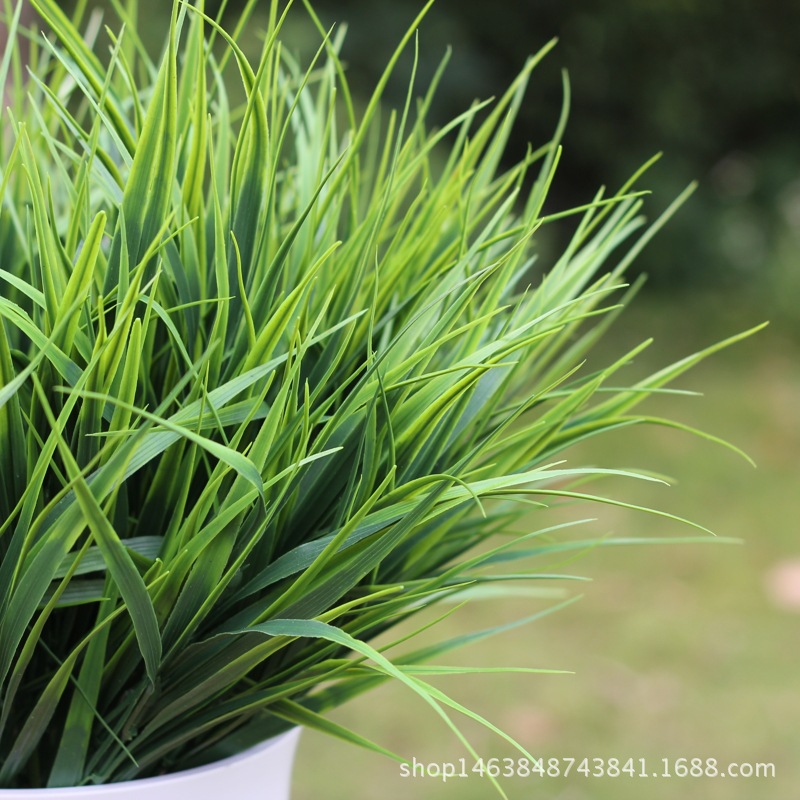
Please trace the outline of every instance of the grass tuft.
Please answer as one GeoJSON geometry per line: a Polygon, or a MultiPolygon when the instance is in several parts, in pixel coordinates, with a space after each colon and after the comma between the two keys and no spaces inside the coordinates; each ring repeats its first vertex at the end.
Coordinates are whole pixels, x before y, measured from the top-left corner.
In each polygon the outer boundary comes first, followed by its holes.
{"type": "MultiPolygon", "coordinates": [[[[114,33],[107,62],[94,53],[93,40],[51,0],[32,0],[51,33],[40,39],[19,27],[19,4],[6,12],[13,44],[0,62],[0,83],[12,86],[0,157],[0,787],[66,786],[119,781],[185,768],[303,723],[386,754],[381,747],[324,719],[325,710],[390,677],[422,697],[472,752],[452,717],[464,714],[506,735],[423,680],[425,676],[464,672],[466,668],[421,664],[492,631],[389,658],[369,642],[400,621],[445,601],[495,595],[503,583],[576,578],[536,570],[535,561],[616,541],[568,538],[567,526],[544,521],[543,507],[562,500],[630,506],[602,493],[577,491],[587,481],[654,477],[570,463],[570,446],[592,436],[637,424],[683,425],[636,411],[641,402],[740,334],[627,386],[623,371],[647,341],[610,364],[598,365],[591,350],[639,288],[626,286],[624,270],[691,191],[691,187],[649,228],[642,218],[641,170],[620,190],[572,209],[544,211],[560,158],[567,103],[553,139],[506,168],[505,145],[533,69],[554,43],[532,58],[503,98],[474,106],[438,132],[427,125],[435,87],[418,103],[412,77],[405,108],[381,118],[381,92],[431,3],[407,29],[364,111],[356,111],[340,56],[341,36],[321,30],[321,48],[305,70],[281,47],[281,29],[291,9],[273,2],[261,55],[251,63],[236,42],[255,4],[249,4],[232,34],[203,12],[203,2],[175,2],[161,62],[151,63],[136,31],[136,3],[118,10],[128,24],[114,33]],[[553,264],[536,263],[541,228],[573,224],[573,238],[553,264]],[[32,75],[26,85],[17,43],[32,38],[32,75]],[[232,74],[244,86],[245,105],[234,108],[227,87],[232,74]],[[526,559],[531,571],[507,573],[497,566],[526,559]]],[[[639,509],[686,523],[663,510],[639,509]]]]}

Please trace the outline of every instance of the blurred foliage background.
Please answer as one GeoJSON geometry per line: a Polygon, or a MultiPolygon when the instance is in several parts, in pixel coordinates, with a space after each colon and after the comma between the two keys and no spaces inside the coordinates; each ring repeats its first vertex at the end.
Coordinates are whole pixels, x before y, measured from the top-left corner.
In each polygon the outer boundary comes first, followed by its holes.
{"type": "MultiPolygon", "coordinates": [[[[560,43],[536,71],[509,153],[510,160],[548,139],[561,110],[561,69],[568,70],[572,91],[571,114],[549,210],[587,202],[601,184],[616,187],[657,150],[666,154],[641,182],[655,194],[648,204],[653,217],[691,180],[699,180],[701,188],[637,262],[652,280],[606,346],[616,353],[651,334],[657,341],[632,370],[652,368],[764,319],[774,322],[767,332],[708,363],[683,386],[705,392],[706,399],[656,399],[652,405],[681,402],[680,419],[733,441],[757,460],[757,471],[728,453],[674,431],[624,434],[584,451],[585,459],[611,467],[646,467],[683,476],[678,488],[620,487],[620,499],[660,505],[743,541],[742,546],[669,546],[607,549],[558,568],[593,578],[579,604],[459,656],[463,663],[573,669],[577,676],[466,677],[448,680],[447,689],[545,757],[677,758],[682,756],[776,763],[777,779],[548,779],[533,786],[518,778],[503,784],[512,799],[534,796],[564,800],[702,797],[711,800],[789,799],[800,791],[800,684],[796,667],[800,616],[800,547],[797,542],[800,435],[800,371],[798,365],[800,263],[800,4],[783,0],[570,0],[438,0],[420,30],[420,94],[449,45],[453,51],[433,114],[442,124],[477,99],[501,94],[529,56],[556,35],[560,43]]],[[[396,764],[316,734],[305,734],[297,764],[295,798],[455,798],[469,800],[494,796],[486,780],[403,780],[396,764]]],[[[429,762],[455,760],[464,754],[439,722],[401,688],[388,686],[337,711],[336,719],[404,755],[429,762]]],[[[348,23],[344,56],[354,89],[369,93],[396,42],[421,5],[419,0],[314,0],[324,24],[348,23]]],[[[516,618],[561,598],[543,594],[465,608],[448,621],[448,633],[516,618]]],[[[621,535],[680,535],[683,531],[617,510],[591,509],[601,527],[621,535]]],[[[298,3],[287,30],[290,47],[303,56],[315,51],[320,39],[298,3]]],[[[155,49],[163,38],[167,1],[140,0],[141,17],[155,49]]],[[[469,726],[465,727],[484,757],[513,755],[501,741],[469,726]]],[[[389,88],[388,103],[402,104],[410,65],[407,59],[389,88]]],[[[243,42],[254,56],[259,50],[264,0],[243,42]]],[[[564,510],[545,513],[531,525],[549,525],[564,510]]],[[[232,20],[243,3],[230,0],[226,13],[232,20]]]]}

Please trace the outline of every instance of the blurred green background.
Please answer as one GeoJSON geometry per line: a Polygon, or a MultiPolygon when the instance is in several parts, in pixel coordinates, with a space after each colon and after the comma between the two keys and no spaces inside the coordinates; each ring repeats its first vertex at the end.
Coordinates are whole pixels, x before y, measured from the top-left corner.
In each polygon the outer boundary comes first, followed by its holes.
{"type": "MultiPolygon", "coordinates": [[[[615,497],[681,513],[743,543],[598,549],[575,563],[551,565],[593,579],[562,596],[555,583],[549,594],[468,605],[446,623],[448,634],[513,620],[581,592],[584,599],[555,614],[457,655],[459,663],[486,666],[512,665],[574,670],[574,675],[452,677],[446,690],[499,725],[538,756],[645,758],[656,768],[664,758],[716,758],[721,766],[733,761],[775,763],[777,778],[512,778],[503,782],[509,797],[572,800],[706,798],[710,800],[790,799],[800,795],[800,544],[797,540],[800,437],[800,371],[798,367],[800,250],[800,4],[783,0],[624,0],[598,2],[438,0],[420,30],[420,93],[449,45],[454,52],[435,107],[441,124],[479,98],[500,94],[531,54],[556,35],[560,44],[537,70],[508,154],[513,160],[548,139],[560,112],[562,68],[569,70],[573,107],[549,210],[587,202],[602,183],[615,187],[657,150],[666,154],[642,182],[654,191],[648,207],[654,217],[694,178],[701,188],[637,262],[652,279],[597,357],[602,360],[652,334],[656,341],[631,370],[642,373],[768,318],[773,324],[754,339],[714,358],[680,382],[706,398],[653,398],[652,409],[735,442],[757,461],[757,470],[721,448],[669,429],[616,434],[569,457],[612,467],[643,467],[682,477],[672,488],[618,485],[615,497]]],[[[397,764],[315,733],[305,733],[297,762],[294,798],[474,799],[495,796],[489,783],[476,777],[449,781],[401,778],[397,764]]],[[[404,689],[388,685],[335,712],[334,718],[399,753],[426,762],[454,761],[467,754],[436,716],[404,689]]],[[[355,90],[369,92],[396,41],[421,5],[413,0],[365,3],[352,0],[315,0],[324,23],[349,23],[344,55],[355,90]]],[[[628,536],[679,536],[687,532],[673,523],[610,508],[564,508],[535,514],[530,525],[545,526],[572,514],[596,516],[595,531],[628,536]]],[[[287,29],[289,45],[303,55],[316,49],[319,39],[299,6],[287,29]]],[[[515,756],[507,744],[470,723],[463,728],[483,758],[515,756]]],[[[140,3],[154,44],[163,36],[166,1],[140,3]]],[[[257,54],[267,1],[246,32],[245,45],[257,54]]],[[[410,66],[407,60],[390,87],[388,102],[401,104],[410,66]]]]}

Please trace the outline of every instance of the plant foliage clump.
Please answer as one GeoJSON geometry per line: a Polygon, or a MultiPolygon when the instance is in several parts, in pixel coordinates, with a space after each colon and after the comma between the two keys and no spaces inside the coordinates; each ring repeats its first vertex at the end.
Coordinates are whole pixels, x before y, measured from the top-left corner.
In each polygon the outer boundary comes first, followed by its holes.
{"type": "Polygon", "coordinates": [[[341,35],[322,32],[320,51],[305,70],[281,46],[279,35],[288,10],[273,1],[261,56],[251,63],[236,42],[256,3],[251,2],[232,34],[203,13],[203,2],[175,3],[161,63],[150,61],[137,34],[136,2],[117,6],[125,28],[112,34],[108,64],[95,55],[96,20],[68,19],[54,0],[33,0],[49,33],[37,37],[18,26],[20,5],[6,13],[12,40],[33,39],[28,82],[13,44],[0,60],[0,84],[12,86],[0,149],[0,786],[64,786],[127,780],[210,760],[301,723],[380,749],[325,719],[322,712],[386,677],[403,681],[452,726],[452,711],[477,717],[425,682],[422,662],[449,651],[459,640],[388,656],[366,642],[398,622],[446,599],[498,579],[546,576],[497,573],[498,565],[577,546],[537,523],[536,507],[560,497],[612,503],[573,484],[615,472],[564,463],[564,450],[589,436],[653,419],[635,414],[636,405],[720,344],[621,390],[616,375],[646,343],[603,368],[585,369],[585,356],[635,290],[624,284],[623,271],[664,220],[644,230],[634,182],[568,212],[542,211],[558,163],[565,113],[552,140],[504,172],[500,165],[507,137],[538,54],[499,101],[474,105],[438,132],[425,126],[437,82],[417,101],[412,79],[405,108],[380,116],[381,91],[421,18],[406,33],[367,107],[357,111],[340,60],[341,35]],[[553,264],[535,265],[537,230],[568,215],[578,220],[570,245],[553,264]],[[244,87],[244,104],[234,108],[226,81],[233,73],[244,87]]]}

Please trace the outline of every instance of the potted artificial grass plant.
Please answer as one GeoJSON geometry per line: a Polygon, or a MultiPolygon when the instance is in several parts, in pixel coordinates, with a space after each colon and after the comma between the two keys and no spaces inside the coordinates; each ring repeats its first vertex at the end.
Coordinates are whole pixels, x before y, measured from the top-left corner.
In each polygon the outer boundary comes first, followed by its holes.
{"type": "MultiPolygon", "coordinates": [[[[156,798],[160,783],[198,767],[210,796],[191,784],[194,797],[219,796],[214,766],[276,736],[289,760],[299,725],[317,728],[380,751],[379,747],[326,719],[324,711],[387,678],[403,681],[457,732],[455,712],[483,720],[426,683],[424,662],[444,656],[460,639],[414,650],[406,640],[376,649],[370,640],[441,601],[512,576],[496,568],[520,558],[536,561],[576,544],[568,524],[548,525],[535,506],[565,498],[591,503],[617,502],[574,485],[591,477],[654,478],[572,464],[568,448],[589,436],[653,420],[634,411],[642,400],[734,337],[620,390],[626,366],[646,342],[609,364],[583,366],[587,353],[635,292],[624,283],[625,268],[682,200],[644,229],[634,182],[568,212],[542,211],[559,158],[563,118],[552,140],[509,169],[501,166],[506,138],[533,67],[549,47],[529,62],[507,94],[492,104],[477,104],[437,132],[425,126],[436,82],[417,103],[412,79],[405,107],[381,120],[378,107],[385,82],[423,15],[408,30],[366,108],[356,111],[338,55],[340,36],[324,34],[314,61],[303,69],[279,45],[286,9],[272,2],[262,54],[251,64],[236,42],[256,3],[229,33],[203,13],[203,2],[175,3],[160,65],[150,61],[137,33],[136,1],[116,5],[126,26],[113,33],[107,65],[93,51],[99,26],[66,17],[55,0],[32,0],[49,33],[32,38],[30,77],[23,88],[18,5],[5,13],[12,44],[0,60],[0,83],[12,86],[0,148],[0,797],[79,791],[95,798],[141,789],[156,798]],[[576,224],[570,243],[554,263],[534,264],[538,230],[565,217],[576,224]],[[228,86],[232,74],[244,85],[244,105],[232,108],[228,86]]],[[[263,798],[268,767],[249,789],[263,798]]]]}

